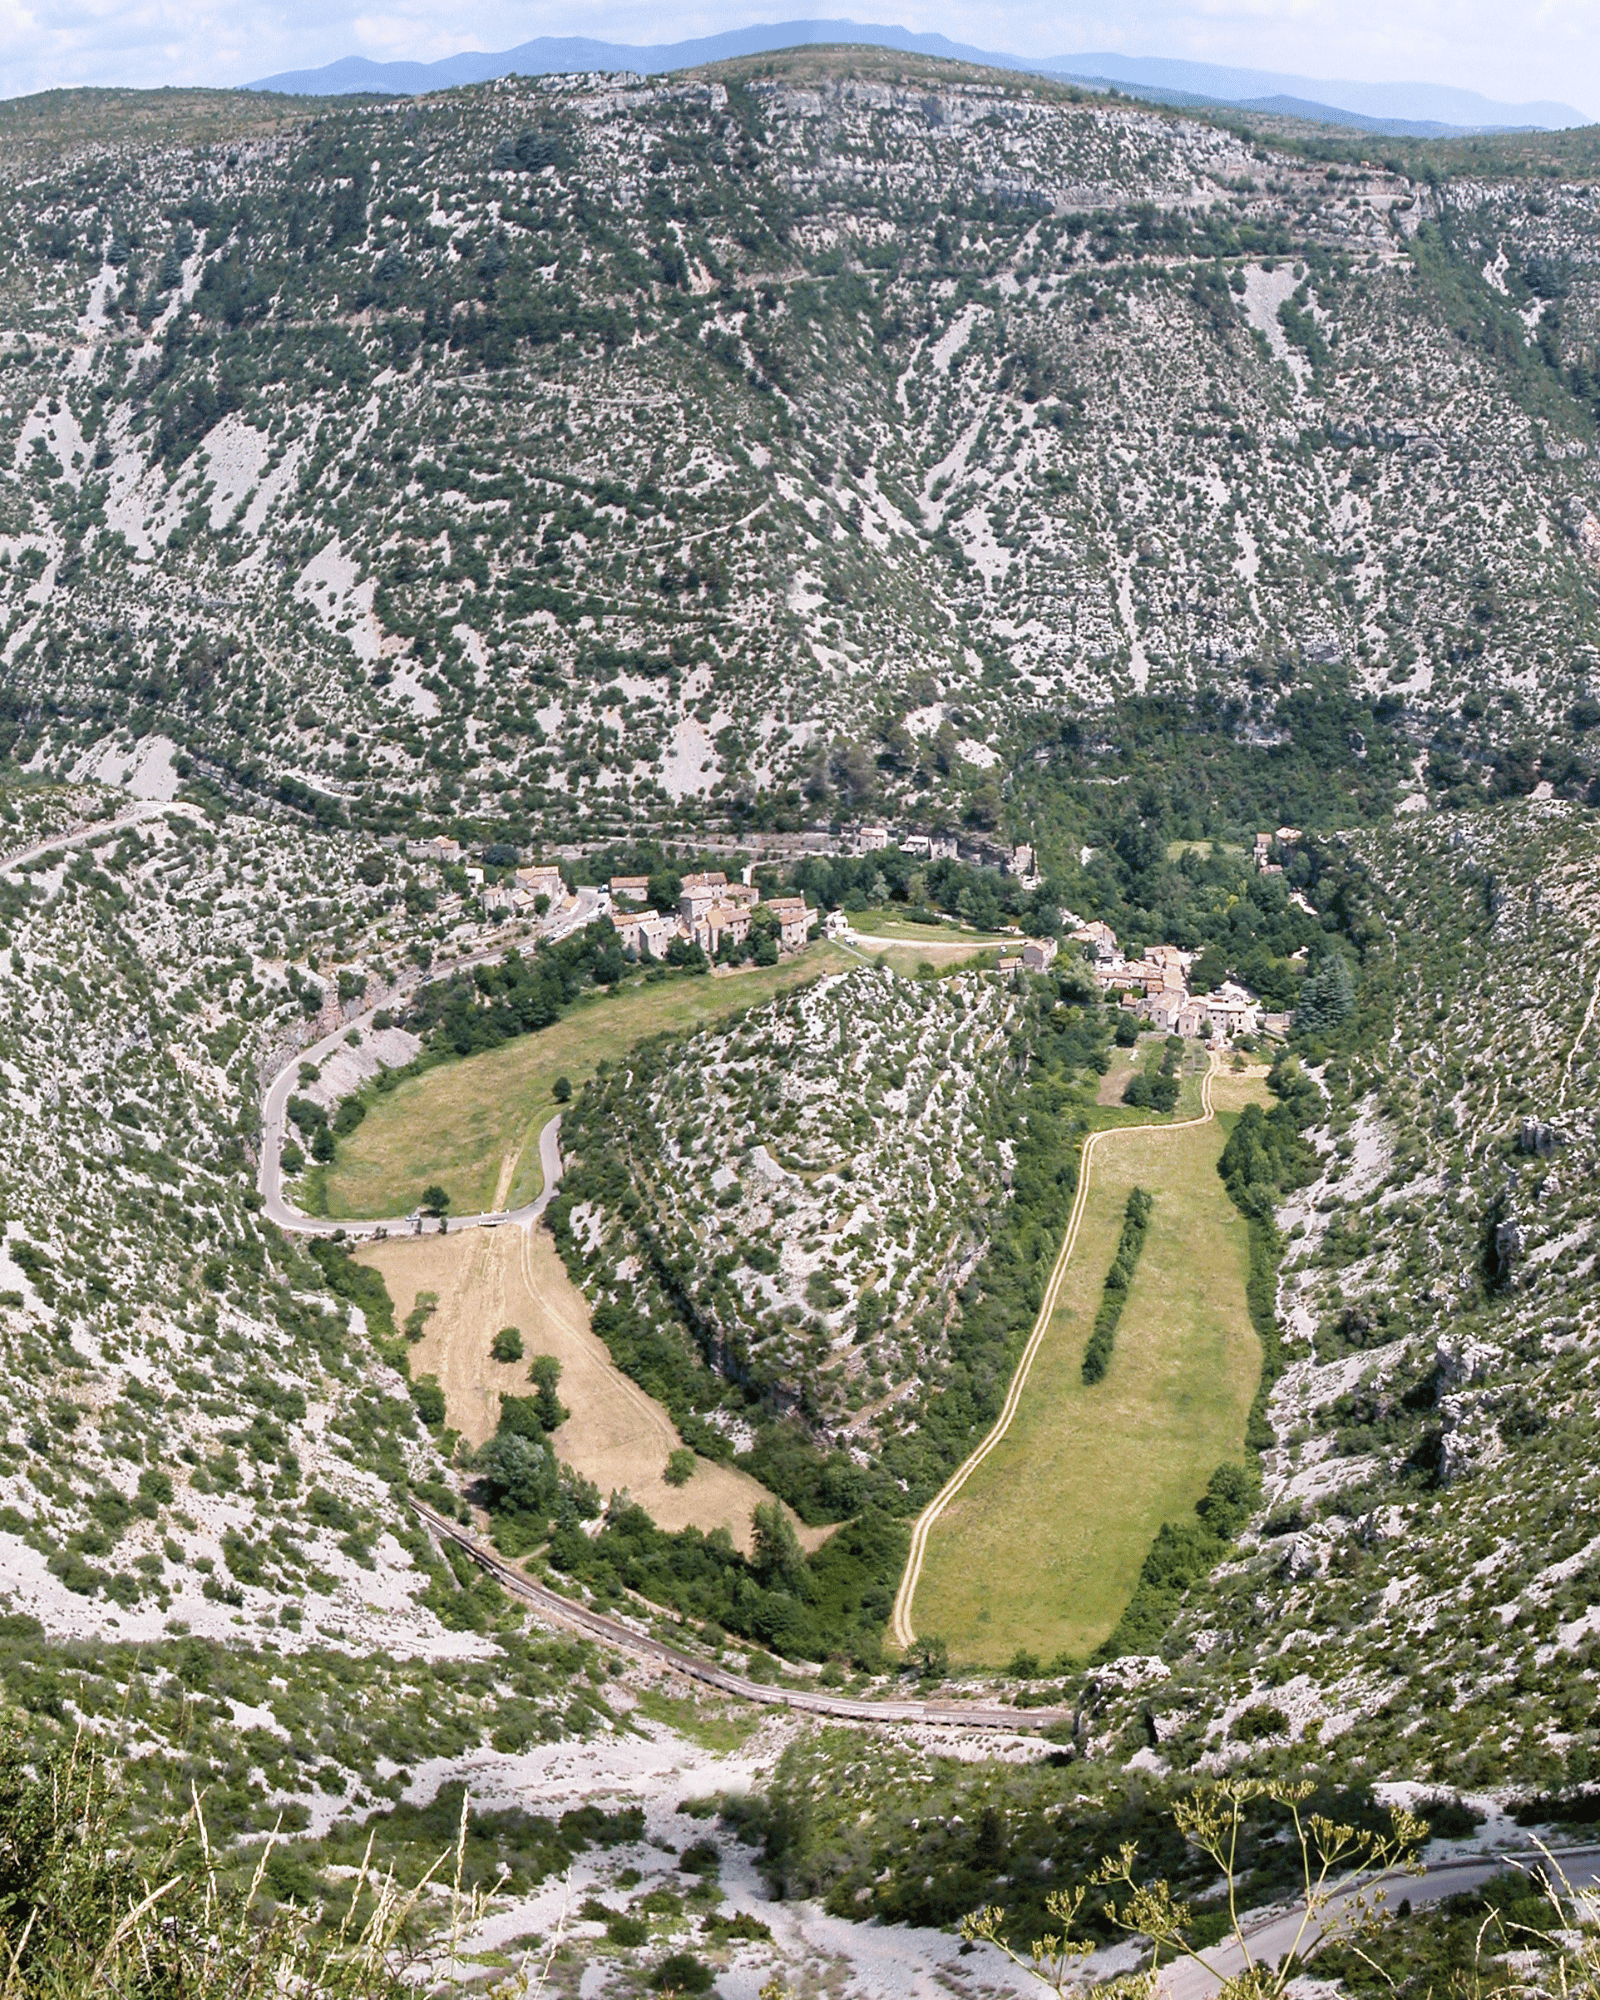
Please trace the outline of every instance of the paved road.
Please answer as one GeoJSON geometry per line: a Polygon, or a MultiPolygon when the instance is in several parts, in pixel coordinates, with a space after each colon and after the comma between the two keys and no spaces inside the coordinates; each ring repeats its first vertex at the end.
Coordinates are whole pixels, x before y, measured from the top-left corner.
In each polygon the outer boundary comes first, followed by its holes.
{"type": "Polygon", "coordinates": [[[1033,1330],[1013,1377],[1002,1411],[988,1434],[919,1516],[913,1530],[907,1563],[893,1607],[889,1636],[900,1647],[909,1648],[916,1640],[910,1614],[932,1528],[974,1472],[1005,1437],[1015,1417],[1028,1377],[1051,1320],[1079,1233],[1090,1186],[1092,1160],[1098,1143],[1126,1131],[1177,1131],[1208,1123],[1214,1118],[1211,1090],[1219,1065],[1218,1052],[1213,1049],[1202,1084],[1200,1117],[1173,1123],[1115,1127],[1091,1134],[1083,1149],[1078,1186],[1063,1244],[1053,1269],[1033,1330]]]}
{"type": "MultiPolygon", "coordinates": [[[[340,1232],[348,1238],[412,1234],[420,1227],[437,1230],[439,1224],[416,1213],[390,1218],[335,1219],[311,1217],[299,1210],[283,1192],[281,1159],[289,1097],[297,1092],[299,1063],[319,1063],[339,1049],[352,1029],[367,1029],[379,1008],[378,1004],[343,1022],[317,1042],[297,1052],[269,1084],[263,1096],[261,1154],[257,1183],[266,1216],[278,1227],[293,1233],[327,1236],[340,1232]]],[[[448,1218],[448,1231],[530,1221],[542,1214],[560,1179],[559,1114],[541,1130],[539,1141],[544,1190],[537,1200],[520,1208],[448,1218]]],[[[610,907],[604,891],[586,887],[578,891],[574,909],[552,914],[540,935],[554,942],[580,930],[610,907]]],[[[388,1009],[420,984],[483,964],[498,962],[510,947],[502,943],[488,950],[419,973],[403,987],[391,992],[381,1004],[388,1009]]]]}
{"type": "MultiPolygon", "coordinates": [[[[1381,1878],[1369,1891],[1374,1905],[1392,1910],[1407,1898],[1414,1908],[1478,1888],[1513,1865],[1535,1876],[1549,1865],[1537,1849],[1526,1847],[1494,1854],[1454,1856],[1428,1864],[1421,1877],[1399,1872],[1381,1878]]],[[[1341,1913],[1350,1914],[1351,1894],[1337,1899],[1321,1922],[1301,1930],[1302,1912],[1277,1910],[1245,1915],[1242,1926],[1252,1959],[1259,1964],[1275,1965],[1298,1944],[1302,1958],[1341,1913]]],[[[1203,1965],[1187,1959],[1166,1968],[1159,1983],[1166,2000],[1211,2000],[1226,1980],[1244,1971],[1244,1952],[1232,1938],[1205,1953],[1203,1965]]],[[[1587,1889],[1600,1882],[1600,1846],[1585,1845],[1550,1850],[1572,1888],[1587,1889]]]]}
{"type": "Polygon", "coordinates": [[[174,811],[192,819],[204,818],[200,808],[182,801],[143,801],[110,819],[84,823],[50,836],[0,859],[0,872],[8,872],[47,854],[85,845],[89,841],[166,815],[174,811]]]}
{"type": "Polygon", "coordinates": [[[1014,1709],[1002,1706],[915,1700],[872,1701],[806,1689],[779,1688],[747,1678],[690,1655],[623,1622],[568,1599],[538,1583],[494,1553],[460,1525],[413,1497],[410,1504],[434,1535],[455,1542],[508,1591],[550,1616],[593,1638],[663,1664],[695,1680],[751,1702],[858,1721],[929,1724],[1031,1733],[1073,1718],[1071,1708],[1014,1709]]]}

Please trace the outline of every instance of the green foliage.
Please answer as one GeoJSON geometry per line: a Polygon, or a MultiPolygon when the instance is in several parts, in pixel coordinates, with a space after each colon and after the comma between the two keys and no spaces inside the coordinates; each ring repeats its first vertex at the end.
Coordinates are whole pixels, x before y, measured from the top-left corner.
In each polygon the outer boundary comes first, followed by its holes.
{"type": "Polygon", "coordinates": [[[652,1991],[667,1994],[691,1995],[711,1992],[714,1982],[713,1970],[691,1952],[675,1951],[664,1958],[651,1976],[649,1984],[652,1991]]]}
{"type": "Polygon", "coordinates": [[[437,1309],[439,1301],[437,1292],[421,1291],[416,1295],[412,1310],[407,1314],[404,1324],[404,1332],[408,1342],[415,1343],[423,1337],[427,1321],[437,1309]]]}
{"type": "Polygon", "coordinates": [[[777,1588],[793,1594],[804,1594],[805,1559],[794,1530],[779,1504],[775,1501],[757,1505],[752,1516],[752,1550],[749,1565],[763,1588],[777,1588]]]}
{"type": "Polygon", "coordinates": [[[553,1452],[527,1435],[524,1430],[507,1426],[503,1408],[501,1429],[473,1455],[472,1467],[493,1512],[540,1519],[547,1516],[556,1499],[560,1483],[559,1468],[553,1452]]]}
{"type": "Polygon", "coordinates": [[[1293,1056],[1281,1056],[1268,1077],[1278,1100],[1268,1111],[1253,1103],[1242,1109],[1219,1158],[1218,1170],[1234,1202],[1248,1218],[1272,1223],[1279,1195],[1305,1185],[1316,1173],[1316,1152],[1302,1136],[1304,1127],[1313,1121],[1321,1104],[1320,1092],[1293,1056]]]}
{"type": "Polygon", "coordinates": [[[1153,1198],[1137,1186],[1130,1192],[1115,1254],[1104,1284],[1103,1298],[1096,1315],[1081,1367],[1084,1383],[1093,1384],[1103,1379],[1110,1362],[1117,1327],[1148,1230],[1154,1207],[1153,1198]]]}
{"type": "Polygon", "coordinates": [[[410,1906],[390,1903],[357,1924],[334,1922],[326,1933],[312,1930],[309,1912],[273,1911],[269,1899],[218,1870],[197,1805],[163,1836],[150,1836],[132,1824],[127,1795],[118,1788],[91,1737],[34,1758],[8,1718],[0,1748],[0,1945],[7,1957],[7,1989],[20,1995],[100,1994],[108,2000],[199,2000],[222,1991],[249,2000],[293,1988],[341,2000],[394,2000],[405,1991],[392,1946],[410,1906]]]}
{"type": "Polygon", "coordinates": [[[1170,1114],[1176,1107],[1180,1091],[1180,1081],[1175,1074],[1157,1069],[1136,1072],[1125,1086],[1122,1100],[1125,1105],[1134,1108],[1152,1109],[1161,1114],[1170,1114]]]}
{"type": "Polygon", "coordinates": [[[524,1348],[523,1338],[519,1329],[513,1326],[506,1326],[498,1330],[491,1341],[491,1358],[498,1363],[512,1363],[523,1358],[524,1348]]]}
{"type": "Polygon", "coordinates": [[[1329,1038],[1350,1018],[1355,1006],[1355,987],[1349,964],[1342,952],[1330,950],[1321,957],[1305,981],[1295,1012],[1296,1035],[1314,1042],[1329,1038]]]}
{"type": "Polygon", "coordinates": [[[497,964],[484,964],[421,987],[413,1000],[408,1022],[435,1053],[464,1056],[499,1046],[509,1039],[552,1025],[581,991],[594,985],[615,985],[626,969],[615,930],[608,918],[599,918],[580,933],[557,942],[541,941],[531,959],[513,949],[497,964]]]}
{"type": "Polygon", "coordinates": [[[561,1362],[554,1356],[538,1356],[529,1367],[528,1379],[536,1385],[536,1396],[532,1399],[539,1428],[546,1433],[554,1432],[566,1421],[570,1413],[560,1401],[557,1393],[561,1372],[561,1362]]]}
{"type": "Polygon", "coordinates": [[[937,923],[931,912],[941,911],[985,932],[1016,924],[1031,935],[1046,936],[1057,932],[1059,895],[1047,885],[1028,891],[1015,876],[993,866],[987,867],[947,857],[926,864],[892,846],[865,856],[808,857],[789,871],[784,883],[790,892],[804,895],[821,909],[862,908],[884,902],[903,907],[913,920],[937,923]]]}
{"type": "Polygon", "coordinates": [[[410,1384],[411,1399],[422,1421],[431,1429],[436,1430],[445,1423],[447,1411],[444,1393],[436,1377],[425,1376],[410,1384]]]}
{"type": "Polygon", "coordinates": [[[875,1665],[909,1539],[903,1526],[876,1511],[843,1525],[812,1557],[805,1557],[786,1518],[774,1503],[756,1509],[755,1546],[749,1560],[740,1555],[724,1529],[707,1535],[692,1527],[673,1535],[658,1529],[641,1508],[613,1502],[601,1533],[591,1540],[575,1527],[557,1527],[549,1541],[552,1565],[583,1580],[602,1597],[626,1588],[700,1623],[711,1623],[782,1654],[805,1658],[853,1657],[875,1665]]]}
{"type": "Polygon", "coordinates": [[[1109,1660],[1127,1653],[1156,1653],[1188,1588],[1205,1577],[1222,1561],[1248,1514],[1253,1495],[1259,1490],[1259,1473],[1229,1464],[1217,1467],[1190,1521],[1164,1522],[1143,1565],[1132,1598],[1097,1657],[1109,1660]]]}
{"type": "Polygon", "coordinates": [[[335,1294],[361,1309],[370,1332],[380,1343],[398,1346],[393,1304],[381,1275],[377,1270],[357,1262],[346,1245],[327,1238],[311,1238],[307,1245],[308,1253],[320,1268],[329,1287],[335,1294]]]}
{"type": "Polygon", "coordinates": [[[936,1683],[946,1678],[949,1670],[949,1653],[947,1643],[937,1635],[923,1634],[917,1636],[910,1651],[909,1657],[920,1680],[926,1683],[936,1683]]]}

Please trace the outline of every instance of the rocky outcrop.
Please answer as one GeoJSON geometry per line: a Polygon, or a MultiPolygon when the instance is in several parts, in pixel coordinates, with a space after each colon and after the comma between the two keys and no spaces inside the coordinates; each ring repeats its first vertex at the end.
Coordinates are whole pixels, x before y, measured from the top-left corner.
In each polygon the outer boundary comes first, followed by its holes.
{"type": "Polygon", "coordinates": [[[1439,1408],[1441,1420],[1439,1478],[1447,1486],[1497,1461],[1504,1453],[1504,1443],[1483,1395],[1457,1394],[1441,1397],[1439,1408]]]}
{"type": "Polygon", "coordinates": [[[1073,1730],[1075,1740],[1081,1748],[1089,1748],[1094,1725],[1109,1710],[1115,1710],[1125,1696],[1168,1681],[1171,1677],[1171,1669],[1157,1656],[1129,1655],[1111,1661],[1096,1669],[1084,1685],[1074,1717],[1073,1730]]]}
{"type": "Polygon", "coordinates": [[[1553,1155],[1558,1145],[1564,1143],[1564,1136],[1553,1124],[1530,1117],[1521,1119],[1518,1134],[1518,1148],[1524,1154],[1546,1159],[1553,1155]]]}
{"type": "Polygon", "coordinates": [[[1469,1335],[1442,1335],[1436,1343],[1434,1357],[1442,1394],[1488,1380],[1504,1357],[1501,1349],[1469,1335]]]}
{"type": "Polygon", "coordinates": [[[1580,498],[1574,497],[1567,503],[1565,523],[1568,534],[1581,559],[1592,568],[1600,569],[1600,519],[1580,498]]]}

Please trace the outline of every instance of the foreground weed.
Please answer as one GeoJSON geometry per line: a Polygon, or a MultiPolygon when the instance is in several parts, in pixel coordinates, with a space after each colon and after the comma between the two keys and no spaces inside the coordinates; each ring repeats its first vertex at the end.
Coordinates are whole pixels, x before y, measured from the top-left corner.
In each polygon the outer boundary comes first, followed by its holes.
{"type": "MultiPolygon", "coordinates": [[[[1220,1982],[1220,2000],[1281,2000],[1289,1984],[1320,1947],[1336,1939],[1363,1952],[1384,1910],[1377,1879],[1397,1870],[1421,1874],[1416,1856],[1428,1833],[1424,1822],[1396,1808],[1387,1834],[1346,1824],[1300,1810],[1314,1788],[1309,1781],[1294,1783],[1231,1778],[1177,1804],[1173,1821],[1194,1849],[1216,1865],[1225,1894],[1229,1929],[1219,1945],[1204,1949],[1193,1941],[1191,1912],[1165,1879],[1136,1880],[1137,1849],[1130,1843],[1102,1861],[1088,1885],[1111,1892],[1104,1911],[1116,1929],[1150,1944],[1150,1961],[1140,1972],[1111,1983],[1120,2000],[1155,2000],[1164,1966],[1187,1959],[1220,1982]],[[1300,1881],[1291,1940],[1273,1964],[1258,1956],[1239,1901],[1241,1836],[1249,1809],[1263,1803],[1286,1810],[1298,1849],[1300,1881]]],[[[1011,1944],[1004,1931],[1005,1909],[990,1905],[964,1918],[960,1934],[969,1942],[988,1942],[1058,1995],[1077,1983],[1076,1974],[1095,1946],[1074,1934],[1089,1888],[1081,1886],[1052,1893],[1045,1907],[1060,1929],[1030,1942],[1025,1953],[1011,1944]]],[[[1574,2000],[1600,2000],[1600,1987],[1577,1996],[1574,2000]]]]}
{"type": "MultiPolygon", "coordinates": [[[[371,1838],[338,1917],[330,1907],[266,1906],[261,1891],[277,1835],[268,1841],[246,1889],[231,1883],[208,1834],[200,1795],[163,1846],[141,1848],[130,1825],[114,1771],[94,1740],[81,1731],[69,1750],[31,1763],[14,1733],[0,1743],[0,2000],[194,2000],[225,1993],[235,2000],[294,1994],[305,2000],[397,2000],[460,1990],[463,1946],[489,1909],[490,1893],[461,1888],[470,1808],[465,1800],[456,1840],[411,1888],[373,1870],[371,1838]],[[439,1911],[432,1885],[454,1861],[447,1912],[439,1911]]],[[[560,1934],[537,1956],[532,1952],[492,1990],[497,2000],[527,2000],[544,1988],[560,1934]]]]}

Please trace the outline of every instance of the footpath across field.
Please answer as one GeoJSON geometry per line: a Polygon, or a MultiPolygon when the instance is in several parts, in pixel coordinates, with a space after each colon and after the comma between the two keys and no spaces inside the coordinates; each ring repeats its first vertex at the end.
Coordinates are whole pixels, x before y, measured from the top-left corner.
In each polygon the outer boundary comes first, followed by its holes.
{"type": "Polygon", "coordinates": [[[1212,1083],[1216,1120],[1186,1128],[1129,1129],[1098,1143],[1079,1240],[1012,1427],[934,1525],[911,1613],[917,1635],[942,1637],[959,1664],[1002,1669],[1022,1647],[1046,1662],[1063,1653],[1084,1659],[1109,1636],[1130,1596],[1161,1522],[1188,1518],[1218,1463],[1242,1460],[1245,1422],[1259,1377],[1262,1354],[1246,1310],[1247,1226],[1227,1195],[1215,1166],[1239,1110],[1266,1097],[1260,1075],[1235,1076],[1224,1068],[1212,1083]],[[1084,1350],[1118,1240],[1129,1192],[1137,1185],[1155,1197],[1154,1211],[1104,1379],[1090,1387],[1081,1380],[1084,1350]]]}

